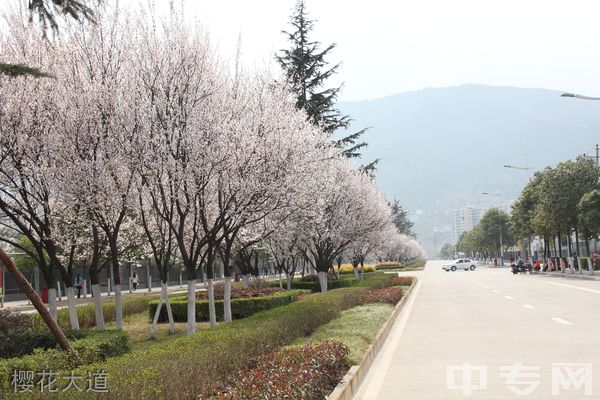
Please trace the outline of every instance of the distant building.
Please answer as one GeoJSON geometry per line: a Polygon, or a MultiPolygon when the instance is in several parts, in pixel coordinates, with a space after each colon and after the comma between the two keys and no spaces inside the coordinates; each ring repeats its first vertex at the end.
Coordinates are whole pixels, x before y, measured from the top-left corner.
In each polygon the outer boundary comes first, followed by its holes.
{"type": "Polygon", "coordinates": [[[485,211],[484,209],[472,207],[467,207],[460,210],[453,211],[452,216],[453,233],[452,242],[454,244],[456,244],[463,233],[472,230],[480,221],[482,216],[485,211]]]}

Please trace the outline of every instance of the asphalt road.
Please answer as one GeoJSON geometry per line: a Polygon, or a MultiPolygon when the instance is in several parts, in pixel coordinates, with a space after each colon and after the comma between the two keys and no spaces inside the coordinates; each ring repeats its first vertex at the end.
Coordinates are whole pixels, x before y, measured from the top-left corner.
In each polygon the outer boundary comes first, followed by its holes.
{"type": "Polygon", "coordinates": [[[397,320],[389,337],[359,389],[356,399],[510,399],[515,398],[538,399],[600,399],[600,282],[536,275],[513,275],[508,268],[481,267],[474,271],[445,272],[441,269],[442,261],[429,261],[424,271],[410,273],[419,278],[414,294],[397,320]]]}

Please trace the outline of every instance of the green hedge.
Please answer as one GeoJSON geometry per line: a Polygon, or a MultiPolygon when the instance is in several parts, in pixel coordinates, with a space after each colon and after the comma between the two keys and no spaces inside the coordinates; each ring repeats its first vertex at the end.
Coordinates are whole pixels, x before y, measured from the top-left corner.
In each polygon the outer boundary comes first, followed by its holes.
{"type": "MultiPolygon", "coordinates": [[[[232,319],[238,319],[245,318],[257,312],[266,310],[296,301],[304,291],[300,290],[295,290],[276,293],[272,295],[252,298],[231,299],[231,303],[232,319]]],[[[187,299],[178,297],[170,301],[173,317],[175,322],[187,322],[187,299]]],[[[209,321],[209,315],[208,300],[196,300],[196,321],[209,321]]],[[[158,305],[158,301],[151,301],[148,306],[149,318],[153,319],[158,305]]],[[[218,299],[215,304],[216,313],[218,318],[222,318],[223,314],[223,301],[218,299]]],[[[166,309],[163,304],[159,318],[159,322],[163,323],[168,321],[166,309]]]]}
{"type": "MultiPolygon", "coordinates": [[[[9,393],[13,391],[10,386],[14,370],[23,371],[50,371],[69,370],[77,367],[74,361],[69,357],[68,353],[56,348],[44,349],[39,348],[34,350],[32,354],[16,358],[0,359],[0,385],[1,393],[9,393]]],[[[131,350],[131,345],[127,334],[121,331],[106,331],[104,332],[89,332],[87,337],[73,341],[72,345],[79,354],[84,364],[91,364],[105,361],[109,358],[126,354],[131,350]]]]}
{"type": "MultiPolygon", "coordinates": [[[[102,369],[108,373],[108,394],[98,394],[73,390],[56,394],[40,393],[39,389],[17,398],[30,399],[90,399],[97,398],[116,399],[149,399],[164,398],[166,392],[169,398],[194,399],[205,389],[216,382],[222,383],[241,369],[249,368],[257,357],[292,342],[297,338],[309,335],[318,327],[338,317],[341,311],[357,305],[365,288],[348,288],[324,293],[305,296],[295,302],[209,329],[204,329],[193,335],[180,338],[155,346],[145,351],[133,352],[121,357],[115,357],[102,362],[80,367],[73,371],[75,375],[84,376],[102,369]]],[[[40,358],[40,365],[33,370],[50,369],[57,370],[61,364],[56,365],[40,358]]],[[[58,380],[68,376],[70,370],[59,373],[58,380]]],[[[7,393],[9,382],[4,381],[2,389],[7,393]]]]}
{"type": "MultiPolygon", "coordinates": [[[[159,299],[159,295],[124,295],[122,298],[123,316],[132,315],[146,311],[149,303],[159,299]]],[[[95,308],[94,304],[85,304],[77,307],[77,312],[79,323],[81,329],[89,329],[95,327],[96,323],[95,318],[95,308]]],[[[116,320],[115,307],[115,300],[103,300],[102,305],[105,322],[110,322],[116,320]]],[[[58,311],[57,316],[57,321],[60,327],[64,330],[70,329],[69,316],[67,307],[58,311]]],[[[33,319],[32,331],[40,332],[47,331],[47,326],[37,313],[32,315],[33,319]]]]}
{"type": "MultiPolygon", "coordinates": [[[[44,332],[40,332],[28,330],[18,337],[13,345],[14,347],[8,356],[1,358],[6,358],[19,357],[30,354],[36,349],[50,349],[56,347],[57,343],[53,335],[48,331],[44,332]]],[[[98,332],[87,330],[80,330],[76,331],[64,331],[65,336],[70,340],[75,340],[84,338],[88,336],[96,334],[98,332]]]]}

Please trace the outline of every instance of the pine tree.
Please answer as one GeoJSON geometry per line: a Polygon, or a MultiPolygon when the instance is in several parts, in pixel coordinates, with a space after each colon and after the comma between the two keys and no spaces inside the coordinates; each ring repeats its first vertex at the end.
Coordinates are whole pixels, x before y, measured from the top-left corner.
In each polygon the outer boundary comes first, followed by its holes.
{"type": "Polygon", "coordinates": [[[396,198],[390,205],[391,206],[393,222],[397,229],[399,233],[404,234],[411,237],[417,237],[412,230],[413,222],[409,219],[408,215],[408,211],[404,210],[402,204],[401,206],[399,202],[396,198]]]}
{"type": "MultiPolygon", "coordinates": [[[[348,129],[352,120],[349,115],[344,115],[334,106],[342,87],[324,88],[326,80],[336,73],[340,64],[330,67],[325,59],[336,46],[334,42],[321,51],[321,43],[317,41],[312,41],[309,36],[314,27],[314,21],[308,17],[303,0],[299,0],[296,5],[294,13],[291,18],[292,32],[282,31],[287,37],[291,45],[290,49],[282,49],[275,57],[284,71],[286,77],[293,90],[298,96],[296,104],[297,108],[305,110],[311,123],[319,127],[332,138],[336,147],[340,148],[343,155],[349,158],[361,158],[360,150],[366,147],[367,143],[359,139],[368,128],[366,128],[338,139],[332,137],[336,131],[342,128],[348,129]]],[[[364,171],[371,174],[375,169],[377,160],[362,167],[364,171]]]]}

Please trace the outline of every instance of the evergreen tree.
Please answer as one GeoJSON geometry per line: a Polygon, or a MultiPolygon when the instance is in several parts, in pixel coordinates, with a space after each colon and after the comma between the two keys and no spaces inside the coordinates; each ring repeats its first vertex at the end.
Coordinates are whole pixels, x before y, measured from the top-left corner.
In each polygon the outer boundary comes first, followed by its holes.
{"type": "MultiPolygon", "coordinates": [[[[314,21],[308,17],[303,0],[298,0],[290,22],[293,28],[291,32],[283,31],[291,44],[290,49],[282,49],[275,57],[284,71],[285,75],[293,90],[297,95],[296,108],[305,110],[311,123],[319,127],[331,137],[339,128],[348,129],[352,120],[349,115],[344,115],[334,106],[342,86],[337,87],[325,88],[325,81],[336,73],[340,64],[329,67],[326,58],[336,46],[334,42],[321,51],[321,42],[311,40],[309,36],[314,27],[314,21]]],[[[368,128],[359,131],[334,140],[336,147],[340,148],[343,155],[349,158],[361,158],[360,150],[368,145],[359,139],[368,128]]],[[[372,174],[376,166],[377,160],[362,167],[365,172],[372,174]]]]}
{"type": "Polygon", "coordinates": [[[397,229],[399,233],[404,234],[411,237],[417,237],[412,230],[413,224],[409,219],[408,215],[408,211],[404,210],[402,206],[396,198],[390,205],[391,206],[393,222],[397,229]]]}

